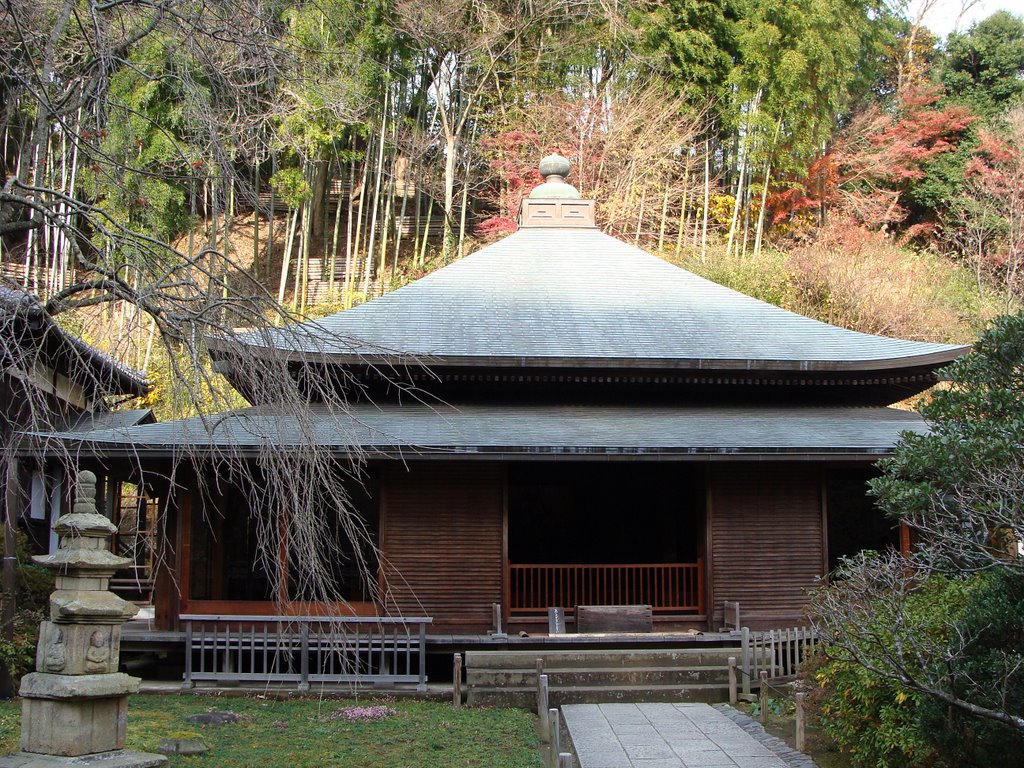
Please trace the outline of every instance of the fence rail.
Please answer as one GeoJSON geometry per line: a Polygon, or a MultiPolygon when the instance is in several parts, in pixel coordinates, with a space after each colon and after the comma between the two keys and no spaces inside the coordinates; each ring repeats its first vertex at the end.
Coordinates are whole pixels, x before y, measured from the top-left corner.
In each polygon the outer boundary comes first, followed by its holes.
{"type": "Polygon", "coordinates": [[[570,610],[579,605],[650,605],[654,612],[703,614],[703,562],[674,564],[513,564],[509,566],[510,610],[513,615],[544,614],[551,606],[570,610]]]}
{"type": "Polygon", "coordinates": [[[191,688],[195,681],[295,682],[299,690],[308,690],[311,683],[417,683],[419,690],[426,690],[426,626],[432,622],[432,618],[268,616],[248,616],[188,614],[180,616],[185,631],[186,653],[183,687],[191,688]]]}

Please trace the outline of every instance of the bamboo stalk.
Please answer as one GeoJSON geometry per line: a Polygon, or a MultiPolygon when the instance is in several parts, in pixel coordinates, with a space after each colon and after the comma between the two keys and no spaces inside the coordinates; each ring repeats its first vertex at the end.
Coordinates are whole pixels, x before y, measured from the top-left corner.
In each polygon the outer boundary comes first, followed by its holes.
{"type": "MultiPolygon", "coordinates": [[[[335,215],[330,254],[328,282],[328,292],[333,302],[335,291],[335,278],[337,263],[338,244],[340,235],[341,209],[342,196],[340,189],[335,204],[335,215]]],[[[339,179],[341,169],[340,160],[335,147],[335,158],[338,162],[339,166],[339,179]]],[[[333,185],[333,176],[328,181],[329,186],[328,191],[333,185]]],[[[327,254],[327,248],[325,243],[324,253],[327,254]]],[[[331,198],[328,192],[328,200],[331,198]]]]}
{"type": "Polygon", "coordinates": [[[421,266],[425,263],[425,259],[427,247],[434,204],[434,200],[432,196],[429,202],[428,209],[421,245],[421,250],[418,261],[418,265],[421,266]]]}
{"type": "Polygon", "coordinates": [[[367,260],[363,284],[363,290],[368,296],[376,234],[377,216],[382,180],[382,171],[387,120],[387,110],[389,93],[386,89],[381,118],[380,141],[375,172],[375,183],[374,198],[372,206],[372,211],[369,217],[370,225],[370,233],[366,256],[367,260]]]}
{"type": "Polygon", "coordinates": [[[710,163],[709,142],[706,138],[705,142],[704,163],[704,197],[703,220],[701,238],[701,261],[705,262],[707,253],[707,237],[709,213],[710,193],[710,163]]]}
{"type": "Polygon", "coordinates": [[[392,126],[393,146],[391,160],[391,170],[389,175],[385,209],[381,225],[381,246],[379,256],[378,274],[382,285],[382,293],[384,290],[383,281],[386,268],[387,247],[390,221],[395,189],[395,176],[397,156],[397,129],[397,119],[392,119],[392,126]]]}
{"type": "Polygon", "coordinates": [[[683,190],[677,232],[675,251],[678,255],[681,251],[682,245],[685,233],[687,205],[689,194],[689,156],[687,153],[687,158],[684,169],[683,190]]]}
{"type": "Polygon", "coordinates": [[[465,164],[465,178],[461,203],[459,235],[458,240],[457,257],[461,259],[464,255],[464,251],[466,228],[466,221],[471,168],[470,160],[472,148],[476,136],[477,124],[474,122],[469,141],[467,145],[465,164]]]}
{"type": "Polygon", "coordinates": [[[668,180],[666,180],[663,196],[659,229],[658,248],[659,252],[663,251],[665,238],[666,222],[668,207],[670,185],[668,180]]]}
{"type": "Polygon", "coordinates": [[[293,245],[297,223],[298,213],[298,207],[292,210],[291,220],[287,234],[280,275],[278,298],[278,304],[282,305],[284,301],[290,264],[291,253],[293,245]]]}

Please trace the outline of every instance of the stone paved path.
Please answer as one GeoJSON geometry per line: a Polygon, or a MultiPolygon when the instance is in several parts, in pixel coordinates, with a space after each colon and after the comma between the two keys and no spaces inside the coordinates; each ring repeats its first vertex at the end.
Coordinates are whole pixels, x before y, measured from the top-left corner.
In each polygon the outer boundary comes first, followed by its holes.
{"type": "Polygon", "coordinates": [[[787,763],[722,713],[706,704],[643,704],[614,703],[566,705],[562,707],[562,716],[572,739],[581,768],[788,768],[787,763]]]}

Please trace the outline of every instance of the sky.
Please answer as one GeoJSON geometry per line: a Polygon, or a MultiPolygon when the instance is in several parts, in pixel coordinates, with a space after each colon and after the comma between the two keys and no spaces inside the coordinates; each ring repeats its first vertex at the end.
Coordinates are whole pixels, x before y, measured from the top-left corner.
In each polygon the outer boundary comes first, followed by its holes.
{"type": "MultiPolygon", "coordinates": [[[[962,0],[938,0],[935,6],[925,17],[925,24],[933,33],[942,38],[948,35],[953,29],[961,8],[962,0]]],[[[966,12],[960,21],[959,31],[965,31],[974,23],[988,17],[999,10],[1007,10],[1019,16],[1024,16],[1024,0],[982,0],[966,12]]],[[[913,18],[924,0],[912,0],[908,4],[908,17],[913,18]]]]}

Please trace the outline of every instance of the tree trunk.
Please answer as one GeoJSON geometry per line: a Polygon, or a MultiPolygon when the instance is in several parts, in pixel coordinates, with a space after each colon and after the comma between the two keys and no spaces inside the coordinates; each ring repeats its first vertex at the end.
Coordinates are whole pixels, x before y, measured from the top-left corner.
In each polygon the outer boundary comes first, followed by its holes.
{"type": "Polygon", "coordinates": [[[396,229],[395,241],[393,258],[392,275],[396,272],[406,219],[407,204],[409,197],[409,184],[411,169],[411,162],[406,158],[404,167],[402,203],[396,229]]]}
{"type": "Polygon", "coordinates": [[[428,208],[421,244],[421,249],[418,260],[418,265],[421,266],[425,263],[425,257],[427,249],[434,202],[432,196],[429,201],[428,208]]]}
{"type": "Polygon", "coordinates": [[[454,185],[458,144],[457,136],[449,131],[445,137],[444,193],[443,208],[444,218],[443,225],[442,258],[445,263],[449,262],[455,250],[454,218],[454,185]]]}
{"type": "MultiPolygon", "coordinates": [[[[343,189],[340,189],[335,204],[335,213],[329,261],[328,266],[329,271],[328,278],[328,291],[332,301],[334,300],[335,290],[335,280],[337,265],[337,258],[340,233],[340,229],[342,202],[342,195],[343,189]]],[[[335,154],[339,164],[339,178],[343,171],[339,157],[335,154]]],[[[351,186],[352,180],[350,175],[349,183],[351,186]]],[[[326,256],[327,250],[325,245],[325,254],[326,256]]]]}
{"type": "Polygon", "coordinates": [[[466,230],[466,225],[471,166],[470,159],[470,152],[475,140],[477,126],[474,124],[470,139],[469,146],[466,153],[465,166],[464,185],[461,204],[459,234],[458,239],[458,249],[457,253],[460,260],[464,255],[464,249],[466,230]]]}
{"type": "Polygon", "coordinates": [[[643,216],[644,216],[646,199],[646,188],[644,188],[642,192],[638,214],[634,241],[639,245],[642,230],[643,216]]]}
{"type": "Polygon", "coordinates": [[[685,233],[687,206],[689,194],[689,155],[687,155],[686,164],[684,168],[683,191],[682,195],[680,212],[678,222],[678,227],[675,251],[677,255],[680,253],[685,233]]]}
{"type": "Polygon", "coordinates": [[[709,214],[710,192],[710,164],[709,141],[705,139],[704,166],[704,185],[703,218],[701,238],[701,262],[705,261],[707,253],[707,238],[709,214]]]}
{"type": "Polygon", "coordinates": [[[258,164],[254,164],[251,176],[251,182],[253,193],[253,226],[252,271],[255,276],[259,277],[259,255],[260,251],[259,234],[260,213],[259,202],[259,185],[258,164]]]}
{"type": "Polygon", "coordinates": [[[727,245],[726,256],[731,256],[736,233],[736,229],[739,219],[739,211],[743,194],[748,152],[744,150],[740,162],[738,181],[730,223],[727,245]]]}
{"type": "Polygon", "coordinates": [[[310,209],[310,224],[309,231],[312,239],[323,239],[326,229],[327,198],[329,193],[329,183],[331,179],[329,161],[317,160],[310,163],[312,174],[312,195],[310,209]]]}
{"type": "MultiPolygon", "coordinates": [[[[275,223],[275,207],[276,203],[274,186],[270,184],[270,196],[268,216],[268,232],[267,245],[265,259],[265,273],[269,281],[272,265],[272,258],[274,245],[275,223]]],[[[276,152],[271,155],[271,175],[276,174],[277,167],[276,152]]]]}
{"type": "Polygon", "coordinates": [[[380,145],[378,149],[374,196],[371,212],[369,215],[370,231],[366,257],[367,261],[363,287],[364,293],[369,294],[369,284],[372,277],[372,267],[374,255],[377,219],[377,213],[379,209],[380,195],[382,180],[382,171],[387,119],[387,94],[385,94],[385,102],[382,112],[380,136],[380,145]]]}
{"type": "Polygon", "coordinates": [[[381,224],[381,245],[379,255],[378,274],[382,284],[382,292],[384,291],[383,284],[384,275],[388,272],[386,262],[389,227],[394,197],[395,177],[395,160],[397,155],[393,155],[391,165],[391,170],[389,177],[388,188],[385,207],[381,224]]]}
{"type": "Polygon", "coordinates": [[[766,201],[769,187],[771,171],[771,159],[766,164],[764,180],[756,229],[755,241],[753,254],[755,258],[760,255],[764,230],[764,226],[766,207],[766,201]]]}

